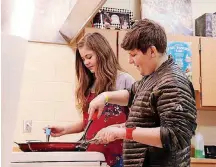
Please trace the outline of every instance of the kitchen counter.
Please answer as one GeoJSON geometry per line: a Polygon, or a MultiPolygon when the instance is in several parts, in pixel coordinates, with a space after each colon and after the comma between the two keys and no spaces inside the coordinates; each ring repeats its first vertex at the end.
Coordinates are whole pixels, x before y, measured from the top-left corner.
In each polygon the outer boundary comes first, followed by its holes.
{"type": "Polygon", "coordinates": [[[200,158],[191,158],[191,167],[216,167],[216,159],[212,159],[200,158]]]}
{"type": "MultiPolygon", "coordinates": [[[[216,167],[216,159],[212,159],[200,158],[191,158],[191,167],[216,167]]],[[[17,147],[14,147],[13,150],[13,152],[18,152],[22,151],[17,147]]]]}
{"type": "Polygon", "coordinates": [[[103,154],[98,152],[77,152],[74,151],[70,152],[12,152],[10,167],[107,167],[107,165],[105,161],[105,158],[103,154]]]}

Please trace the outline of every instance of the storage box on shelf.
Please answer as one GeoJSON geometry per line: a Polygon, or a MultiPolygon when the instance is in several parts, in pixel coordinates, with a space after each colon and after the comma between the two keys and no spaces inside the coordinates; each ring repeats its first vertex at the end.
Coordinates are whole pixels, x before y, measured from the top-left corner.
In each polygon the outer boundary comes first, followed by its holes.
{"type": "Polygon", "coordinates": [[[211,37],[216,37],[216,14],[208,13],[206,13],[196,19],[195,22],[195,34],[196,36],[211,37]]]}

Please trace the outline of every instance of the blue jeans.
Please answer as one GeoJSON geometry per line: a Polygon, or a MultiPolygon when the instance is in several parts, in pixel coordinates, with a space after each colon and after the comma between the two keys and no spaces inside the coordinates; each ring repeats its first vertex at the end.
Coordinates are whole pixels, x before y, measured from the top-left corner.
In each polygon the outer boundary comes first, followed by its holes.
{"type": "Polygon", "coordinates": [[[116,162],[116,164],[111,167],[123,167],[123,157],[121,155],[120,159],[116,162]]]}

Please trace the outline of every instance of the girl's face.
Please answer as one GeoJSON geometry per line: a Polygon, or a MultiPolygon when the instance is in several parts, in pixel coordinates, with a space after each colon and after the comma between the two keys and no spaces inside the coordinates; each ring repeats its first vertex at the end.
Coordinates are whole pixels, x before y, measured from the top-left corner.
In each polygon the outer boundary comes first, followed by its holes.
{"type": "Polygon", "coordinates": [[[96,53],[85,46],[84,46],[80,48],[78,48],[78,49],[84,64],[92,73],[95,73],[97,65],[97,57],[96,53]]]}

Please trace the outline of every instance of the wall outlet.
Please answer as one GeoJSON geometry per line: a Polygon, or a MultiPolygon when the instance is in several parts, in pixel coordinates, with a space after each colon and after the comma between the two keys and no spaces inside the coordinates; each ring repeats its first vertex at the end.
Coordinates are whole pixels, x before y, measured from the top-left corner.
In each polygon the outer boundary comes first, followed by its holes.
{"type": "Polygon", "coordinates": [[[24,120],[23,123],[23,133],[31,133],[32,127],[32,120],[24,120]]]}

